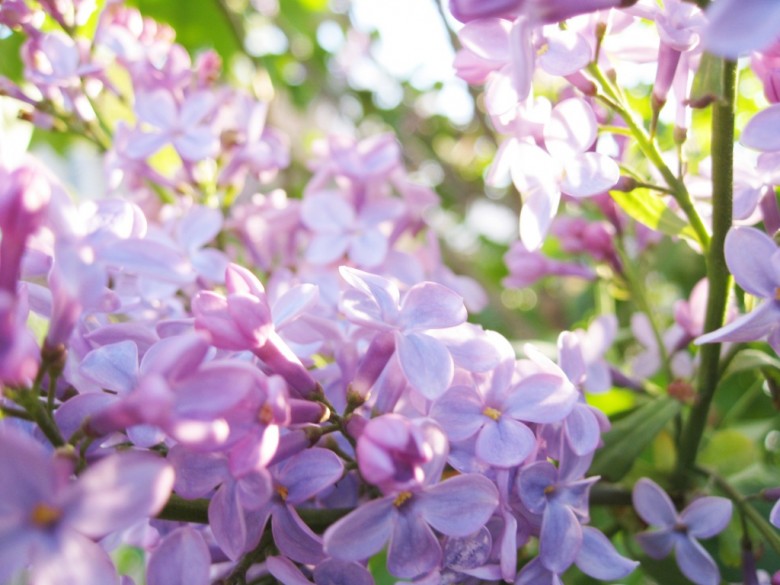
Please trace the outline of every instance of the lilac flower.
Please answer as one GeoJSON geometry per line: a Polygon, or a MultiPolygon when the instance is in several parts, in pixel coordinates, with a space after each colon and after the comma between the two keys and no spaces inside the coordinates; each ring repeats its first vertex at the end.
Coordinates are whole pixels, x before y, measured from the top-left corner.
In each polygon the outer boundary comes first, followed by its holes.
{"type": "Polygon", "coordinates": [[[550,276],[561,276],[588,279],[596,279],[596,272],[588,267],[579,264],[552,259],[547,257],[539,250],[529,251],[522,241],[515,241],[503,258],[510,274],[501,282],[507,288],[524,288],[530,286],[542,278],[550,276]]]}
{"type": "Polygon", "coordinates": [[[388,232],[389,222],[401,215],[403,208],[400,201],[388,198],[368,201],[358,211],[335,192],[321,192],[306,197],[303,202],[301,212],[301,221],[314,233],[305,257],[308,261],[318,264],[326,264],[340,259],[346,254],[357,265],[363,267],[372,267],[381,264],[384,260],[389,247],[388,232]]]}
{"type": "Polygon", "coordinates": [[[363,504],[327,529],[324,536],[325,552],[335,558],[347,561],[366,560],[382,549],[388,540],[387,567],[392,574],[401,578],[416,578],[439,566],[442,560],[442,548],[432,528],[447,536],[466,536],[473,533],[486,523],[498,504],[498,493],[494,484],[485,477],[473,473],[452,478],[440,483],[411,491],[405,491],[363,504]]]}
{"type": "Polygon", "coordinates": [[[152,92],[137,94],[135,107],[139,122],[149,131],[137,128],[127,145],[127,155],[136,159],[145,158],[155,153],[168,143],[172,143],[174,147],[183,160],[190,162],[196,162],[215,155],[218,147],[218,139],[205,120],[211,113],[216,105],[212,94],[204,92],[197,92],[187,96],[181,104],[177,104],[171,92],[160,89],[152,92]]]}
{"type": "Polygon", "coordinates": [[[593,456],[580,457],[566,449],[562,455],[559,469],[547,461],[538,462],[525,467],[518,473],[516,486],[519,496],[523,504],[531,513],[543,515],[539,542],[539,558],[544,568],[559,574],[564,572],[574,561],[583,544],[583,529],[581,524],[589,519],[588,500],[590,489],[599,477],[583,479],[582,475],[590,464],[593,456]]]}
{"type": "Polygon", "coordinates": [[[111,455],[87,469],[76,481],[70,481],[71,465],[63,460],[51,458],[39,444],[29,437],[6,427],[0,434],[0,582],[8,582],[20,569],[31,567],[31,583],[35,585],[77,585],[85,583],[114,583],[116,572],[108,555],[95,541],[157,513],[169,498],[174,479],[172,468],[158,456],[140,452],[111,455]]]}
{"type": "Polygon", "coordinates": [[[509,166],[513,182],[523,198],[523,206],[520,217],[520,237],[528,250],[535,250],[540,247],[558,209],[562,193],[578,198],[593,196],[605,191],[617,183],[620,171],[614,160],[603,154],[588,151],[597,137],[597,125],[594,113],[588,103],[578,98],[571,98],[556,105],[544,129],[546,151],[535,144],[516,142],[502,152],[502,156],[509,157],[509,166]]]}
{"type": "Polygon", "coordinates": [[[776,267],[780,261],[780,252],[774,241],[768,236],[755,228],[745,227],[732,227],[727,235],[724,247],[726,262],[736,281],[746,292],[765,301],[750,313],[741,316],[722,328],[699,337],[696,344],[727,341],[741,342],[757,340],[767,337],[770,344],[776,352],[780,353],[780,301],[777,294],[780,289],[780,273],[776,267]]]}
{"type": "Polygon", "coordinates": [[[342,583],[352,585],[374,585],[374,579],[365,567],[355,562],[348,562],[335,559],[327,559],[317,565],[312,572],[313,581],[305,576],[290,560],[284,557],[269,557],[266,562],[266,566],[270,574],[280,582],[286,585],[334,585],[342,583]]]}
{"type": "Polygon", "coordinates": [[[770,103],[776,103],[780,102],[780,39],[772,45],[762,50],[753,53],[751,59],[751,67],[762,82],[764,89],[764,95],[770,103]]]}
{"type": "MultiPolygon", "coordinates": [[[[192,301],[196,328],[208,331],[211,335],[214,345],[221,348],[241,351],[250,350],[262,360],[276,373],[282,376],[300,395],[305,396],[317,389],[317,383],[298,358],[277,332],[272,318],[270,305],[262,283],[248,270],[232,263],[226,271],[227,298],[209,291],[202,291],[195,296],[192,301]]],[[[309,286],[301,290],[294,307],[287,307],[293,314],[301,310],[316,297],[316,287],[309,286]]]]}
{"type": "Polygon", "coordinates": [[[379,487],[384,494],[396,493],[422,485],[426,478],[426,466],[436,458],[440,459],[445,455],[447,442],[442,432],[435,425],[417,424],[423,421],[412,421],[398,414],[388,414],[371,419],[363,429],[358,439],[356,452],[359,468],[362,476],[366,481],[379,487]]]}
{"type": "Polygon", "coordinates": [[[724,530],[730,521],[732,512],[732,504],[729,499],[718,497],[704,497],[697,499],[678,515],[672,502],[666,493],[655,482],[643,477],[635,485],[633,493],[633,504],[639,516],[654,528],[636,535],[638,542],[648,555],[655,559],[661,559],[674,550],[678,566],[686,577],[698,585],[718,585],[720,581],[720,572],[715,562],[699,543],[697,539],[712,537],[724,530]]]}
{"type": "Polygon", "coordinates": [[[340,267],[340,273],[353,289],[345,293],[341,303],[342,309],[350,320],[365,327],[394,333],[396,353],[403,373],[411,386],[427,398],[435,399],[447,389],[454,375],[453,359],[445,344],[429,333],[435,330],[455,327],[466,320],[466,311],[461,297],[444,286],[430,282],[421,283],[414,286],[405,293],[402,301],[398,288],[391,282],[379,276],[346,267],[340,267]]]}
{"type": "Polygon", "coordinates": [[[734,59],[753,50],[764,49],[777,39],[780,25],[780,5],[773,0],[719,0],[711,4],[707,12],[709,23],[703,32],[705,49],[715,54],[734,59]]]}
{"type": "Polygon", "coordinates": [[[530,455],[536,444],[536,436],[526,423],[546,423],[559,422],[569,414],[577,399],[577,391],[560,370],[534,373],[514,382],[515,360],[511,359],[498,366],[487,383],[479,387],[459,385],[451,387],[431,408],[431,416],[441,424],[451,441],[461,441],[476,435],[475,451],[478,458],[490,465],[501,467],[512,467],[520,464],[530,455]]]}
{"type": "Polygon", "coordinates": [[[780,138],[778,138],[778,129],[780,126],[780,104],[774,104],[760,111],[751,118],[745,126],[740,137],[740,141],[744,146],[765,152],[771,152],[780,151],[780,138]]]}
{"type": "MultiPolygon", "coordinates": [[[[606,536],[596,529],[589,526],[582,526],[583,535],[582,544],[575,558],[574,563],[584,573],[596,579],[611,581],[624,578],[640,564],[620,555],[606,536]]],[[[559,574],[546,568],[540,556],[533,560],[524,567],[518,575],[514,585],[563,585],[559,574]]]]}

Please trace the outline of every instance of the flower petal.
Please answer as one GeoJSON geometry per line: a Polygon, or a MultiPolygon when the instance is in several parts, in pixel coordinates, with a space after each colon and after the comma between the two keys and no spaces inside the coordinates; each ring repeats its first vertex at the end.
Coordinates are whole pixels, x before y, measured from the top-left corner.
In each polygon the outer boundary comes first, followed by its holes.
{"type": "Polygon", "coordinates": [[[717,585],[721,582],[720,577],[720,572],[715,562],[706,550],[694,539],[690,537],[676,539],[675,545],[675,555],[677,563],[681,571],[689,580],[698,585],[717,585]]]}
{"type": "Polygon", "coordinates": [[[664,490],[649,478],[641,478],[636,484],[633,490],[632,499],[634,507],[640,517],[646,522],[651,525],[668,528],[674,527],[678,522],[678,517],[674,506],[671,500],[664,490]]]}
{"type": "Polygon", "coordinates": [[[411,330],[443,329],[459,325],[466,320],[467,314],[462,297],[447,287],[433,282],[424,282],[414,286],[407,291],[401,304],[400,324],[404,329],[411,330]]]}
{"type": "Polygon", "coordinates": [[[349,561],[361,561],[367,559],[381,550],[391,535],[397,510],[393,503],[393,498],[384,498],[379,500],[374,500],[360,506],[355,510],[329,527],[324,534],[324,550],[328,555],[338,559],[349,561]]]}
{"type": "Polygon", "coordinates": [[[203,538],[199,532],[190,527],[184,527],[176,530],[165,537],[157,548],[150,555],[147,572],[147,585],[208,585],[211,562],[211,555],[203,538]]]}
{"type": "Polygon", "coordinates": [[[401,367],[406,378],[411,386],[426,398],[434,400],[441,396],[447,389],[452,381],[454,374],[454,363],[446,345],[430,336],[419,333],[408,333],[404,335],[396,334],[397,346],[397,353],[401,367]]]}
{"type": "Polygon", "coordinates": [[[680,518],[687,527],[690,535],[696,538],[709,538],[723,531],[727,526],[731,519],[733,507],[731,501],[722,497],[709,496],[700,498],[694,501],[680,514],[680,518]]]}
{"type": "Polygon", "coordinates": [[[476,443],[475,452],[480,459],[489,465],[506,468],[521,464],[532,451],[536,443],[536,438],[534,434],[526,425],[507,416],[501,416],[499,420],[487,422],[479,433],[476,443]]]}
{"type": "Polygon", "coordinates": [[[579,521],[573,511],[567,506],[554,503],[548,505],[544,512],[539,540],[539,557],[546,568],[558,574],[562,573],[574,562],[583,540],[582,528],[579,521]]]}
{"type": "Polygon", "coordinates": [[[417,506],[422,517],[438,531],[449,536],[466,536],[476,531],[488,521],[498,504],[498,489],[487,477],[475,474],[464,474],[452,478],[431,487],[418,496],[417,506]]]}
{"type": "Polygon", "coordinates": [[[624,578],[629,574],[640,564],[636,561],[630,560],[620,555],[606,536],[598,530],[586,525],[583,529],[583,542],[575,562],[577,566],[581,571],[594,578],[601,580],[610,581],[624,578]]]}
{"type": "Polygon", "coordinates": [[[387,568],[390,573],[401,578],[412,579],[420,576],[439,566],[442,556],[442,551],[438,541],[432,530],[423,520],[412,512],[398,514],[388,549],[387,558],[387,568]]]}
{"type": "Polygon", "coordinates": [[[768,235],[754,228],[748,227],[735,227],[730,229],[726,237],[724,251],[727,264],[736,281],[746,292],[759,297],[774,298],[776,289],[780,286],[780,277],[772,264],[769,260],[778,252],[778,247],[768,235]]]}

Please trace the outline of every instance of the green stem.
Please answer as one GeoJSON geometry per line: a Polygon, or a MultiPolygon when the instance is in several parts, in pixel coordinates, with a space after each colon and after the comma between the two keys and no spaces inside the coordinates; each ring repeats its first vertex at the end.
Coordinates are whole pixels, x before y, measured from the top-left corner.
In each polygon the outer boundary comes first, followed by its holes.
{"type": "MultiPolygon", "coordinates": [[[[724,322],[728,295],[731,283],[731,277],[725,261],[724,248],[725,237],[732,223],[733,179],[733,159],[737,66],[735,62],[723,61],[724,99],[713,104],[712,129],[712,199],[713,215],[712,220],[713,232],[711,244],[707,257],[707,274],[709,286],[704,332],[709,332],[720,328],[724,322]]],[[[695,463],[710,408],[720,377],[719,363],[721,347],[719,343],[703,344],[700,355],[701,359],[699,372],[697,401],[693,407],[683,430],[675,480],[683,486],[685,474],[695,463]]]]}
{"type": "Polygon", "coordinates": [[[665,345],[662,333],[655,318],[655,313],[645,294],[646,287],[642,281],[641,283],[634,269],[635,262],[626,254],[621,243],[619,243],[617,248],[623,268],[623,275],[629,288],[632,300],[634,300],[640,311],[646,315],[658,348],[658,354],[662,363],[662,368],[668,384],[673,380],[673,375],[670,368],[670,362],[668,352],[665,345]]]}
{"type": "Polygon", "coordinates": [[[598,83],[605,95],[605,100],[624,120],[641,151],[657,168],[670,188],[673,196],[691,224],[703,249],[708,249],[710,237],[694,205],[685,185],[665,163],[655,143],[644,128],[625,104],[623,97],[620,92],[604,74],[595,62],[590,64],[588,70],[598,83]]]}
{"type": "Polygon", "coordinates": [[[724,478],[712,470],[696,466],[695,470],[702,475],[707,476],[712,479],[717,487],[736,504],[740,511],[747,519],[755,527],[765,540],[765,541],[776,553],[780,554],[780,536],[777,531],[749,502],[741,493],[724,478]]]}

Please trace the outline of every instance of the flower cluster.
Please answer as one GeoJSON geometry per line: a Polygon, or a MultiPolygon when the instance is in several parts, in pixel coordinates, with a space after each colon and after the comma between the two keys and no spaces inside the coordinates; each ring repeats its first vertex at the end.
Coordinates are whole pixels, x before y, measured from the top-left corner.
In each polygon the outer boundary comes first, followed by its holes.
{"type": "MultiPolygon", "coordinates": [[[[283,180],[296,155],[265,98],[224,84],[220,56],[209,50],[194,58],[175,40],[175,31],[118,2],[4,0],[0,5],[0,25],[22,39],[23,82],[0,77],[0,94],[19,102],[23,118],[48,131],[74,131],[101,151],[106,197],[80,201],[35,157],[0,157],[0,581],[61,585],[146,582],[151,585],[267,582],[372,584],[371,560],[383,552],[391,576],[418,584],[473,583],[558,584],[578,571],[601,581],[624,579],[639,566],[591,520],[591,497],[601,473],[618,482],[598,460],[626,430],[586,399],[620,386],[654,410],[623,438],[636,457],[686,402],[672,390],[693,377],[705,358],[691,344],[766,340],[780,354],[778,246],[757,224],[780,226],[775,194],[778,110],[773,106],[755,115],[741,134],[744,146],[764,151],[756,165],[735,176],[735,221],[725,240],[725,264],[744,292],[764,301],[742,317],[723,298],[719,323],[711,322],[712,275],[674,308],[674,325],[664,333],[638,281],[635,259],[665,234],[683,238],[697,251],[707,250],[719,229],[716,197],[694,199],[685,187],[697,179],[672,172],[653,142],[671,95],[676,109],[674,140],[683,145],[695,99],[690,83],[730,4],[721,0],[709,17],[692,3],[606,0],[450,0],[450,11],[462,24],[456,72],[469,83],[484,84],[486,113],[503,139],[485,178],[494,187],[513,185],[521,197],[519,240],[506,255],[506,287],[523,288],[548,275],[611,280],[638,297],[632,323],[632,378],[606,359],[620,338],[618,317],[607,311],[582,328],[559,333],[556,344],[521,344],[522,358],[509,336],[468,321],[486,306],[488,295],[477,282],[446,267],[430,221],[439,197],[408,168],[394,134],[331,135],[315,144],[304,183],[293,188],[283,180]],[[632,61],[621,47],[639,29],[656,34],[635,52],[636,61],[657,60],[648,133],[637,123],[610,72],[632,61]],[[130,577],[115,559],[129,547],[143,552],[140,574],[130,577]],[[637,153],[631,134],[655,170],[636,165],[637,153]],[[554,91],[534,92],[540,78],[552,80],[554,91]],[[559,242],[559,255],[548,256],[551,239],[559,242]]],[[[638,479],[633,490],[634,522],[652,525],[635,538],[652,559],[674,554],[684,576],[703,585],[719,582],[719,567],[697,541],[723,531],[731,518],[731,501],[712,496],[695,499],[681,514],[653,480],[638,479]]],[[[774,46],[753,59],[770,101],[777,101],[774,46]]],[[[684,499],[691,478],[670,483],[684,499]]]]}

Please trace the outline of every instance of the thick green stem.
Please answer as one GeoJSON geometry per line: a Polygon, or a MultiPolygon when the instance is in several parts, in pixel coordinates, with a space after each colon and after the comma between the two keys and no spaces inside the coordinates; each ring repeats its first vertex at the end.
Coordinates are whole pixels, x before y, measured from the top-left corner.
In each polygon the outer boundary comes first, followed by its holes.
{"type": "Polygon", "coordinates": [[[596,63],[592,63],[588,70],[595,79],[604,93],[607,102],[624,120],[641,151],[659,171],[670,188],[672,195],[686,216],[696,234],[700,244],[705,251],[708,247],[710,242],[709,234],[693,204],[692,200],[685,185],[668,166],[663,159],[655,143],[643,126],[635,117],[627,106],[620,92],[604,74],[596,63]]]}
{"type": "MultiPolygon", "coordinates": [[[[723,61],[724,99],[713,104],[712,129],[712,205],[713,209],[711,245],[707,255],[707,273],[709,288],[704,331],[709,332],[720,328],[724,323],[727,300],[731,283],[731,277],[725,261],[724,248],[725,237],[732,223],[733,177],[733,160],[737,66],[735,62],[723,61]]],[[[683,485],[686,472],[692,468],[695,462],[711,405],[720,376],[719,364],[721,344],[714,343],[702,345],[697,400],[686,422],[681,439],[676,478],[678,485],[683,485]]]]}

